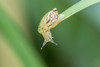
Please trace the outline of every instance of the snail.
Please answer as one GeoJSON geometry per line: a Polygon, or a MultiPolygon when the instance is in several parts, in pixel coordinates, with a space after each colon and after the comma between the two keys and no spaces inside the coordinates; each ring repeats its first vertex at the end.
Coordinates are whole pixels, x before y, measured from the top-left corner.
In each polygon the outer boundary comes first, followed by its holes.
{"type": "Polygon", "coordinates": [[[38,30],[39,33],[42,34],[43,38],[44,36],[44,42],[41,48],[42,50],[43,48],[46,44],[47,42],[51,42],[55,44],[56,45],[58,44],[56,43],[55,43],[53,39],[51,38],[53,38],[51,33],[50,30],[51,29],[55,27],[58,23],[58,17],[59,19],[57,8],[54,8],[54,9],[45,14],[42,19],[39,25],[38,30]]]}

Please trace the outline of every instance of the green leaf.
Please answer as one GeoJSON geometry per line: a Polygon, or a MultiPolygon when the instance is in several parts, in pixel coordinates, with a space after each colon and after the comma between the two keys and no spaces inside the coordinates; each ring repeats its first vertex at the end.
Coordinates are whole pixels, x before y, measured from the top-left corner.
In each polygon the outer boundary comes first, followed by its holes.
{"type": "Polygon", "coordinates": [[[1,6],[0,8],[0,28],[1,32],[4,36],[7,41],[8,41],[10,45],[15,51],[25,65],[27,67],[46,67],[46,65],[45,64],[36,50],[34,46],[31,46],[34,44],[29,41],[29,40],[20,28],[16,23],[13,19],[12,21],[12,19],[1,6]]]}

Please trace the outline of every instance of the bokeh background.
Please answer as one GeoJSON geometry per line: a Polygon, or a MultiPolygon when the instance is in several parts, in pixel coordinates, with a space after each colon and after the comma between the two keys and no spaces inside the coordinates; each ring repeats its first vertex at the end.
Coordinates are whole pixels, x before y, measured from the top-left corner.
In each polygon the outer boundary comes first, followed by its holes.
{"type": "Polygon", "coordinates": [[[0,0],[0,67],[100,67],[100,3],[98,3],[87,8],[75,14],[69,18],[60,23],[59,25],[51,30],[54,38],[53,38],[58,45],[59,46],[55,46],[55,45],[51,43],[47,43],[43,50],[40,50],[40,46],[41,47],[44,40],[43,39],[42,35],[39,34],[37,30],[39,25],[40,21],[44,14],[56,7],[57,8],[59,13],[61,13],[68,8],[79,1],[80,0],[0,0]]]}

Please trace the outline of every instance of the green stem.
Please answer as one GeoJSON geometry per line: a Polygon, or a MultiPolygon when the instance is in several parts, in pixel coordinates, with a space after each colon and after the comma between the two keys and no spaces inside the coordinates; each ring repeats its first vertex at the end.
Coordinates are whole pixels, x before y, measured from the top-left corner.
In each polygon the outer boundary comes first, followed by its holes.
{"type": "Polygon", "coordinates": [[[60,22],[66,19],[76,13],[94,4],[100,2],[100,0],[82,0],[80,1],[69,8],[60,14],[61,15],[63,15],[63,17],[59,19],[60,22]]]}

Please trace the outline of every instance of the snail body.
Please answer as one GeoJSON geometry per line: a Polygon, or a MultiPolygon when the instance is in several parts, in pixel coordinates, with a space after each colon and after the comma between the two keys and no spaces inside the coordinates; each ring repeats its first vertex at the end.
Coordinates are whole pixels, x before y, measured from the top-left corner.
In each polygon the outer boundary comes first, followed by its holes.
{"type": "Polygon", "coordinates": [[[54,28],[57,24],[56,24],[58,20],[58,13],[57,8],[54,8],[54,9],[44,15],[39,25],[38,30],[39,33],[43,35],[42,36],[44,37],[44,42],[42,47],[41,48],[42,50],[43,46],[46,46],[44,45],[48,42],[51,42],[57,45],[53,40],[52,38],[53,38],[51,33],[50,30],[50,29],[54,28]]]}

